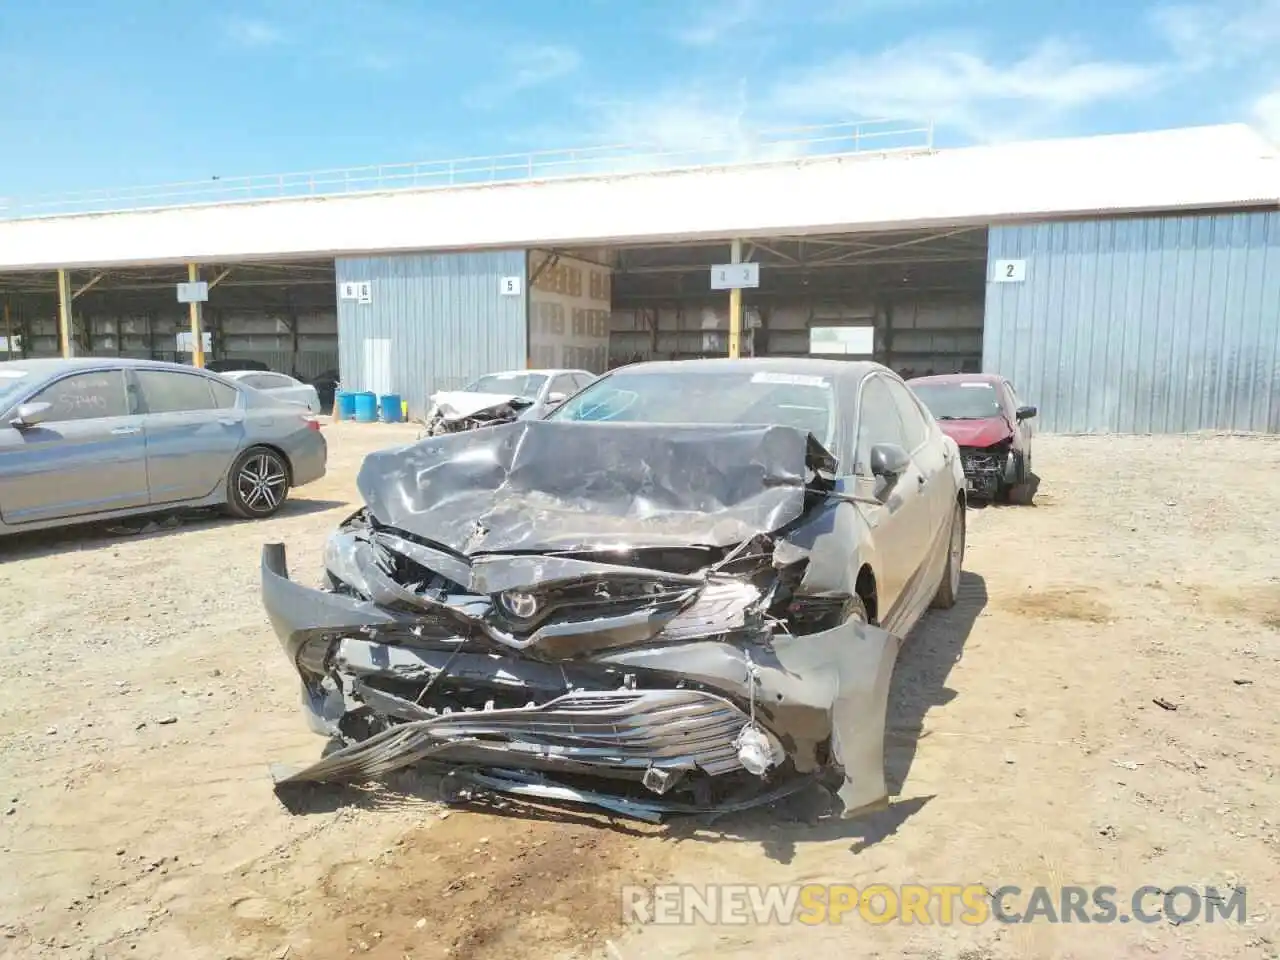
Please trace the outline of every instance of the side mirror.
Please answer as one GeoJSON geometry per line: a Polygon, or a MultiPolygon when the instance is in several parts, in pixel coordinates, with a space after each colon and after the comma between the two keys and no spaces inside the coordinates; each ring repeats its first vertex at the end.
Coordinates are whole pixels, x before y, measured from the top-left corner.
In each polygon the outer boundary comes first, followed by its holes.
{"type": "Polygon", "coordinates": [[[21,404],[15,412],[15,416],[10,420],[10,425],[18,429],[23,429],[37,425],[47,419],[53,406],[46,402],[35,402],[21,404]]]}
{"type": "Polygon", "coordinates": [[[875,444],[870,451],[870,468],[874,476],[892,482],[904,473],[910,465],[910,458],[907,452],[899,445],[890,443],[875,444]]]}
{"type": "Polygon", "coordinates": [[[1022,406],[1016,410],[1016,419],[1020,422],[1037,416],[1037,407],[1033,406],[1022,406]]]}
{"type": "Polygon", "coordinates": [[[548,405],[557,405],[562,403],[567,399],[567,395],[565,393],[557,391],[549,394],[546,401],[548,405]]]}

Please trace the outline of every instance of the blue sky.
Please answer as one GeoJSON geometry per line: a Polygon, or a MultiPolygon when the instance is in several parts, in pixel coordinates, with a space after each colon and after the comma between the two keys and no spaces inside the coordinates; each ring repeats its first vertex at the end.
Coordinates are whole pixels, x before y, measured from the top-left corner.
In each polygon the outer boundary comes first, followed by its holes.
{"type": "Polygon", "coordinates": [[[179,0],[10,0],[0,7],[0,196],[352,165],[639,141],[680,148],[702,137],[733,136],[734,131],[886,116],[935,121],[940,143],[951,144],[1244,120],[1280,139],[1280,0],[997,2],[993,0],[496,0],[232,0],[217,4],[179,0]]]}

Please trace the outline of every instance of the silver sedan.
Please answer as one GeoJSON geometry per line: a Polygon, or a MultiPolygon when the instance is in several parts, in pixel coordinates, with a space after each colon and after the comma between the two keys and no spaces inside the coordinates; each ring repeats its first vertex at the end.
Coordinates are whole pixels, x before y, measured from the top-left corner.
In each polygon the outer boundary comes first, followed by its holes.
{"type": "Polygon", "coordinates": [[[276,399],[302,405],[315,414],[321,413],[321,404],[318,392],[314,386],[300,381],[288,375],[273,371],[238,370],[221,372],[221,376],[270,395],[276,399]]]}
{"type": "Polygon", "coordinates": [[[316,420],[305,410],[205,371],[181,365],[139,360],[87,357],[0,362],[0,535],[186,507],[222,506],[233,516],[252,519],[272,516],[283,504],[290,489],[322,478],[326,470],[327,446],[316,420]]]}

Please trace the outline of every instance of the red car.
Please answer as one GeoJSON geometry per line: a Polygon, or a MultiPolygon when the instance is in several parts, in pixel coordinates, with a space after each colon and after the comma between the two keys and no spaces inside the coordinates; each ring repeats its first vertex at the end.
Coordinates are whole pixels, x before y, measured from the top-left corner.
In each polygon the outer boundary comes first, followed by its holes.
{"type": "Polygon", "coordinates": [[[1028,503],[1034,495],[1032,475],[1032,441],[1034,430],[1030,422],[1037,414],[1037,407],[1021,405],[1012,384],[1002,376],[991,374],[957,374],[920,377],[906,382],[933,414],[943,432],[959,445],[968,490],[971,496],[992,501],[1028,503]]]}

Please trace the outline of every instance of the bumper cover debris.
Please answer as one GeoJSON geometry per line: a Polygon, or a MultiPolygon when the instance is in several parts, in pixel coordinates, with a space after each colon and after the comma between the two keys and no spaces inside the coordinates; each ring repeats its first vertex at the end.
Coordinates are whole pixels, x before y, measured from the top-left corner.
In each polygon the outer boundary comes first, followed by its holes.
{"type": "Polygon", "coordinates": [[[267,544],[262,561],[263,600],[271,622],[302,681],[304,709],[312,729],[334,741],[336,750],[307,768],[276,777],[278,788],[301,783],[369,781],[414,764],[440,765],[475,789],[589,804],[649,820],[680,812],[724,812],[770,802],[821,777],[830,779],[847,814],[886,799],[883,742],[888,691],[899,640],[879,628],[840,616],[838,578],[823,569],[813,527],[824,530],[831,459],[811,438],[784,428],[663,428],[568,425],[533,421],[437,438],[368,457],[358,482],[368,507],[342,525],[327,545],[325,583],[318,591],[290,581],[283,544],[267,544]]]}

